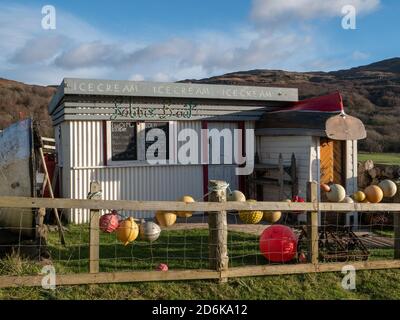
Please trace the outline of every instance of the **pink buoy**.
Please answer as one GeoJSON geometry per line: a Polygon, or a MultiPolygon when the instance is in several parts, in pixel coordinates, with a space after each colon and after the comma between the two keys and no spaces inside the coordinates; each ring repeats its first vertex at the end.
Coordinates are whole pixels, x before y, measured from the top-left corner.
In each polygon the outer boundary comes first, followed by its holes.
{"type": "MultiPolygon", "coordinates": [[[[297,195],[295,196],[293,196],[292,201],[293,202],[297,202],[304,203],[305,201],[305,199],[297,195]]],[[[298,211],[292,211],[293,214],[300,214],[304,212],[298,211]]]]}
{"type": "Polygon", "coordinates": [[[102,216],[100,218],[99,224],[100,230],[106,233],[111,233],[117,229],[119,225],[119,221],[116,209],[111,211],[113,212],[105,214],[102,216]]]}
{"type": "Polygon", "coordinates": [[[272,262],[286,262],[291,260],[295,257],[297,249],[297,237],[291,228],[279,224],[277,225],[273,225],[265,229],[261,235],[259,244],[261,252],[265,258],[272,262]]]}
{"type": "Polygon", "coordinates": [[[168,271],[168,265],[163,263],[161,263],[157,266],[156,270],[161,271],[168,271]]]}

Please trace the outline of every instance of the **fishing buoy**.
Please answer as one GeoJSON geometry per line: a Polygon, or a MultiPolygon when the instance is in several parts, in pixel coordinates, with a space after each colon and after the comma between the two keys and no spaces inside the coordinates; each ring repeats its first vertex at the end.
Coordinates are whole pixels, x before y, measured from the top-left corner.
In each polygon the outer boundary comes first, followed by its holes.
{"type": "Polygon", "coordinates": [[[297,238],[292,229],[286,226],[277,224],[266,228],[261,235],[259,245],[261,252],[265,258],[272,262],[286,262],[291,260],[295,257],[297,250],[297,238]]]}
{"type": "Polygon", "coordinates": [[[272,224],[275,223],[280,220],[282,214],[281,211],[264,211],[263,214],[263,220],[267,221],[267,222],[272,224]]]}
{"type": "MultiPolygon", "coordinates": [[[[264,214],[263,211],[258,210],[254,210],[250,211],[246,210],[244,211],[239,211],[239,217],[241,221],[247,224],[255,224],[259,223],[262,219],[264,214]]],[[[253,203],[257,202],[256,200],[250,199],[246,201],[248,202],[252,202],[253,203]]]]}
{"type": "Polygon", "coordinates": [[[245,196],[242,192],[238,190],[235,190],[231,192],[233,193],[228,194],[227,200],[230,201],[235,201],[244,202],[246,201],[246,197],[245,196]]]}
{"type": "Polygon", "coordinates": [[[388,179],[385,179],[378,184],[378,186],[382,189],[384,197],[393,197],[397,192],[397,185],[392,181],[388,179]]]}
{"type": "Polygon", "coordinates": [[[177,216],[175,213],[176,212],[164,211],[157,211],[156,214],[156,219],[160,226],[167,227],[171,226],[176,222],[177,216]]]}
{"type": "Polygon", "coordinates": [[[353,199],[357,202],[363,202],[366,198],[366,196],[364,192],[362,191],[358,191],[353,194],[353,199]]]}
{"type": "Polygon", "coordinates": [[[351,197],[347,196],[340,202],[345,203],[354,203],[353,199],[351,197]]]}
{"type": "Polygon", "coordinates": [[[375,185],[370,185],[372,186],[368,186],[364,191],[367,200],[371,203],[378,203],[382,201],[383,197],[383,192],[381,188],[375,185]]]}
{"type": "Polygon", "coordinates": [[[161,232],[161,228],[155,223],[151,221],[148,221],[142,220],[139,227],[139,236],[141,240],[143,240],[151,242],[156,241],[159,237],[161,232]]]}
{"type": "MultiPolygon", "coordinates": [[[[178,217],[188,218],[192,216],[192,212],[190,211],[177,211],[176,213],[178,217]]],[[[190,196],[186,195],[185,195],[178,201],[181,201],[187,203],[192,203],[196,201],[190,196]]]]}
{"type": "Polygon", "coordinates": [[[341,202],[346,196],[346,192],[342,185],[336,184],[332,184],[330,187],[330,191],[326,193],[326,195],[329,201],[332,202],[341,202]]]}
{"type": "Polygon", "coordinates": [[[137,225],[132,217],[130,217],[120,222],[119,226],[116,231],[117,239],[121,241],[124,245],[126,245],[133,241],[137,238],[139,231],[138,225],[137,225]]]}
{"type": "Polygon", "coordinates": [[[115,231],[118,227],[119,225],[119,221],[117,213],[117,211],[113,210],[112,209],[111,213],[104,214],[104,215],[100,217],[99,223],[99,227],[101,231],[107,233],[111,233],[115,231]]]}
{"type": "Polygon", "coordinates": [[[323,192],[329,192],[330,190],[330,186],[327,184],[322,183],[321,182],[320,187],[323,192]]]}

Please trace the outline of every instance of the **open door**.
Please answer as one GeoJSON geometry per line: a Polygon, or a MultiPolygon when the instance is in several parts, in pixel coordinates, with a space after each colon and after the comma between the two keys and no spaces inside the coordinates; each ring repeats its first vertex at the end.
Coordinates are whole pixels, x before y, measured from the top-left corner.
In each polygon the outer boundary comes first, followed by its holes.
{"type": "Polygon", "coordinates": [[[327,138],[321,138],[320,143],[320,175],[321,183],[336,183],[345,186],[345,141],[332,140],[327,138]]]}

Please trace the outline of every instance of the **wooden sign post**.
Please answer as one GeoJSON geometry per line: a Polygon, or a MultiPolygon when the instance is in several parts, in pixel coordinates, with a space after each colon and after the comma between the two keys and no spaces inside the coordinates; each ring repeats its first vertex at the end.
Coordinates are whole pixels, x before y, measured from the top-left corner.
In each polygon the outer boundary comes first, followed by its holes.
{"type": "MultiPolygon", "coordinates": [[[[307,212],[307,227],[308,249],[308,260],[310,263],[317,264],[318,262],[319,251],[318,244],[319,235],[318,234],[318,211],[307,212]]],[[[318,184],[316,181],[308,182],[307,189],[307,202],[311,202],[316,204],[318,201],[318,184]]]]}

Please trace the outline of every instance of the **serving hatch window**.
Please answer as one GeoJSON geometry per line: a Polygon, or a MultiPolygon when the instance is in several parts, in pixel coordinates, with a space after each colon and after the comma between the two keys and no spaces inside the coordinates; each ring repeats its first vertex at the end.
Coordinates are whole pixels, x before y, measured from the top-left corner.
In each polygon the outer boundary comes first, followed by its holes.
{"type": "Polygon", "coordinates": [[[108,125],[107,144],[108,163],[111,165],[126,165],[143,162],[144,163],[148,160],[160,160],[162,164],[169,159],[169,154],[170,122],[148,122],[110,121],[108,125]]]}
{"type": "Polygon", "coordinates": [[[111,157],[112,161],[131,161],[138,160],[137,149],[137,123],[133,122],[111,122],[111,157]]]}

